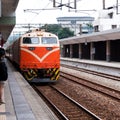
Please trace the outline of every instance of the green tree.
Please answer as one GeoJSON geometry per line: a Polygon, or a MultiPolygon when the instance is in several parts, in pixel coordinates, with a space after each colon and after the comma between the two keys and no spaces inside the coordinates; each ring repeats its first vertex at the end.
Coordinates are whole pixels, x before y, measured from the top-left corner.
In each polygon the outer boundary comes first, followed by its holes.
{"type": "Polygon", "coordinates": [[[74,32],[72,30],[71,32],[69,28],[63,28],[58,31],[58,35],[59,39],[67,38],[70,37],[74,36],[74,32]]]}
{"type": "Polygon", "coordinates": [[[45,25],[41,27],[41,29],[45,29],[46,32],[50,32],[57,35],[59,38],[59,39],[66,38],[74,36],[74,32],[72,31],[68,28],[64,28],[59,24],[45,24],[45,25]]]}
{"type": "Polygon", "coordinates": [[[93,32],[94,27],[93,26],[91,23],[88,23],[86,24],[90,33],[93,32]]]}

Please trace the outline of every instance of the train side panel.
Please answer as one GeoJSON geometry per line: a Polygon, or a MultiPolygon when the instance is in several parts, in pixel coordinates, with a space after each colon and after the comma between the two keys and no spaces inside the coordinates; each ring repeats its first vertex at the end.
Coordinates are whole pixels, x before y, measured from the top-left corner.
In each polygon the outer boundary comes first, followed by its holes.
{"type": "Polygon", "coordinates": [[[15,41],[12,46],[12,61],[16,63],[18,65],[20,65],[20,56],[21,58],[20,49],[20,39],[16,41],[15,41]]]}

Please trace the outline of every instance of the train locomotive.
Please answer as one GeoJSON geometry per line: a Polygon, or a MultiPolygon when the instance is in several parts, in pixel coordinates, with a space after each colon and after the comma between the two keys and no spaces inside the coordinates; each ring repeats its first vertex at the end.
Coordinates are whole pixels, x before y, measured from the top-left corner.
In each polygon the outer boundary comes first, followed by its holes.
{"type": "Polygon", "coordinates": [[[14,63],[19,67],[23,75],[27,81],[32,82],[54,82],[58,80],[59,78],[60,60],[60,50],[58,37],[54,34],[40,30],[37,29],[30,32],[28,32],[23,35],[18,39],[11,45],[7,48],[6,52],[6,56],[14,63]]]}

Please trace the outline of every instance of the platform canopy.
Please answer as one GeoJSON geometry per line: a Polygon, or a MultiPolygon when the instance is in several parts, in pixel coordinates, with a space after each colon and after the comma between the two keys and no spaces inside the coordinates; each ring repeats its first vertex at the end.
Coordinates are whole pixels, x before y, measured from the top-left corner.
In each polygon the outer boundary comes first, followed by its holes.
{"type": "Polygon", "coordinates": [[[16,23],[16,20],[15,11],[17,7],[19,0],[0,0],[0,37],[3,37],[1,38],[0,39],[0,40],[3,39],[4,41],[5,42],[6,42],[8,38],[16,23]]]}

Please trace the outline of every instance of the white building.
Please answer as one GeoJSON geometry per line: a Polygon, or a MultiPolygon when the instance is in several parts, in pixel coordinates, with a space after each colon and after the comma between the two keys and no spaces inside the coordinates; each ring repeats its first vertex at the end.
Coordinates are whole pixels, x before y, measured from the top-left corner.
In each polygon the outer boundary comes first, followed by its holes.
{"type": "Polygon", "coordinates": [[[83,34],[86,33],[91,33],[93,31],[93,27],[91,30],[91,27],[88,25],[92,25],[92,24],[94,20],[94,18],[93,17],[89,17],[85,16],[83,17],[58,17],[57,20],[58,24],[61,24],[63,26],[61,27],[66,27],[70,28],[70,30],[74,31],[74,34],[77,35],[83,34]]]}
{"type": "Polygon", "coordinates": [[[98,19],[93,22],[94,30],[96,32],[98,32],[111,29],[119,28],[120,26],[120,16],[118,13],[117,15],[116,8],[117,7],[109,7],[111,8],[104,9],[100,11],[99,10],[99,14],[98,19]]]}

